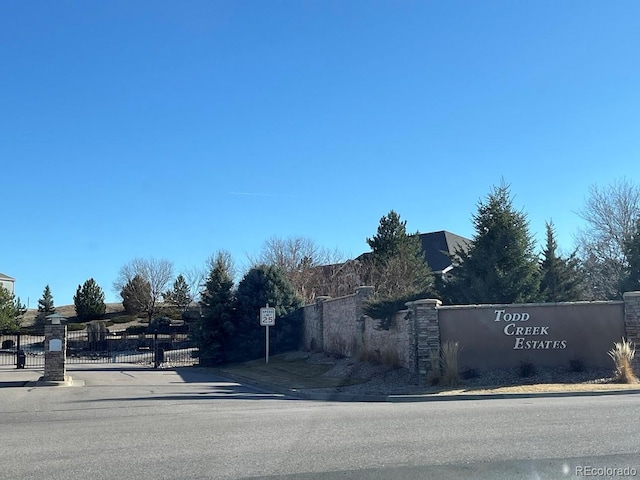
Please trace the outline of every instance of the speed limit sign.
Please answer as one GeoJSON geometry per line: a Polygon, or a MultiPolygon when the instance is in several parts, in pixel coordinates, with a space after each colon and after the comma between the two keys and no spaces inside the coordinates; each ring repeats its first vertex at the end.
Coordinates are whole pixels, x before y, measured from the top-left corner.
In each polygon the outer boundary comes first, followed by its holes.
{"type": "Polygon", "coordinates": [[[260,326],[275,326],[275,318],[276,316],[274,307],[264,307],[260,309],[260,326]]]}

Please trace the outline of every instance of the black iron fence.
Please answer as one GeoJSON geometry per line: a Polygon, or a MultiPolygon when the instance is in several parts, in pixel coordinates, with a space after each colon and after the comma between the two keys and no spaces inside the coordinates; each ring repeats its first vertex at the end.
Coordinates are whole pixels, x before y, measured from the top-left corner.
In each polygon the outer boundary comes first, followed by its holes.
{"type": "MultiPolygon", "coordinates": [[[[180,366],[198,364],[197,347],[186,333],[127,334],[126,332],[113,332],[72,331],[67,333],[67,363],[130,363],[153,366],[180,366]]],[[[15,334],[7,335],[1,334],[0,339],[0,366],[14,365],[18,368],[33,368],[44,367],[44,335],[15,334]]]]}
{"type": "Polygon", "coordinates": [[[44,335],[8,334],[0,334],[0,366],[13,365],[19,368],[35,368],[44,366],[44,335]]]}

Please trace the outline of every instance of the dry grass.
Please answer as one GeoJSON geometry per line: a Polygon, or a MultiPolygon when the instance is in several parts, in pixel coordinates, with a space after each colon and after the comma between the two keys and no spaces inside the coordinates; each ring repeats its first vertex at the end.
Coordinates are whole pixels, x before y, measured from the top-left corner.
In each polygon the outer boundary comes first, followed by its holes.
{"type": "Polygon", "coordinates": [[[357,378],[342,378],[322,376],[333,367],[333,364],[313,364],[308,362],[306,358],[287,360],[287,353],[270,357],[268,366],[264,359],[256,360],[240,364],[231,365],[220,368],[220,372],[226,372],[254,380],[287,388],[300,389],[335,388],[364,383],[367,379],[357,378]]]}
{"type": "Polygon", "coordinates": [[[441,374],[441,363],[440,358],[434,356],[430,357],[430,369],[428,377],[428,381],[429,385],[436,385],[440,383],[442,377],[441,374]]]}
{"type": "Polygon", "coordinates": [[[536,384],[534,385],[519,385],[496,387],[465,389],[453,389],[441,391],[436,393],[438,395],[475,394],[490,394],[513,393],[537,393],[572,392],[596,392],[619,391],[631,391],[638,390],[638,385],[606,384],[536,384]]]}
{"type": "Polygon", "coordinates": [[[442,384],[452,387],[456,387],[460,381],[458,365],[458,358],[459,346],[458,342],[447,341],[441,346],[442,368],[442,384]]]}
{"type": "MultiPolygon", "coordinates": [[[[72,319],[76,317],[75,306],[73,305],[55,306],[55,308],[57,313],[69,319],[72,319]]],[[[32,325],[38,313],[37,309],[29,309],[22,318],[22,326],[28,326],[32,325]]],[[[121,303],[106,303],[106,315],[113,314],[123,313],[124,309],[121,303]]]]}
{"type": "Polygon", "coordinates": [[[613,349],[607,353],[611,357],[615,364],[615,377],[618,382],[629,384],[636,384],[640,382],[635,375],[632,368],[632,363],[635,356],[635,348],[633,343],[625,341],[623,337],[621,342],[616,342],[613,349]]]}
{"type": "Polygon", "coordinates": [[[397,352],[389,348],[381,351],[380,349],[371,349],[365,338],[357,354],[358,361],[375,363],[389,366],[393,368],[401,368],[402,363],[397,352]]]}

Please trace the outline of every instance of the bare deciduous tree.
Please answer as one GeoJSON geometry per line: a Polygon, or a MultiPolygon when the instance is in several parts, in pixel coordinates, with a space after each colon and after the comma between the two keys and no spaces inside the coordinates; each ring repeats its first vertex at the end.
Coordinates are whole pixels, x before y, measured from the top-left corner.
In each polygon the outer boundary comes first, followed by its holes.
{"type": "Polygon", "coordinates": [[[194,266],[187,268],[183,269],[182,274],[189,288],[189,295],[195,302],[199,301],[200,293],[204,285],[207,273],[206,267],[200,267],[194,266]]]}
{"type": "Polygon", "coordinates": [[[146,306],[146,312],[150,322],[157,309],[157,304],[162,298],[163,292],[166,290],[174,275],[173,270],[173,264],[169,260],[163,259],[147,258],[149,259],[137,258],[121,267],[117,279],[113,285],[114,291],[120,295],[125,285],[131,281],[137,275],[141,277],[149,283],[151,296],[149,300],[143,300],[140,302],[146,306]]]}
{"type": "Polygon", "coordinates": [[[283,271],[299,296],[306,302],[312,301],[316,295],[324,295],[329,293],[321,290],[326,287],[327,267],[342,265],[345,257],[338,251],[320,247],[311,239],[299,236],[285,238],[271,237],[264,243],[261,251],[257,257],[249,258],[251,265],[256,266],[262,264],[275,266],[283,271]]]}
{"type": "Polygon", "coordinates": [[[577,213],[586,222],[586,226],[577,235],[577,248],[590,284],[590,297],[594,299],[610,299],[619,296],[621,274],[627,263],[624,245],[626,240],[633,234],[635,223],[640,216],[640,187],[626,179],[622,179],[602,188],[592,184],[584,208],[577,213]]]}

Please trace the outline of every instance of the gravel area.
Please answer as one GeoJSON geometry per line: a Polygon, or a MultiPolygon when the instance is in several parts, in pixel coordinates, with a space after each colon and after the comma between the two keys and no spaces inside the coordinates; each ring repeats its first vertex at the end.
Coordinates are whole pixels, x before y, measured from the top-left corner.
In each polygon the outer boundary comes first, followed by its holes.
{"type": "MultiPolygon", "coordinates": [[[[306,358],[309,363],[333,365],[324,375],[329,377],[366,379],[364,383],[328,389],[309,389],[308,392],[329,393],[339,393],[381,395],[400,394],[435,393],[447,389],[440,385],[425,387],[418,386],[418,376],[403,368],[398,368],[367,362],[360,362],[352,358],[340,358],[323,353],[292,352],[290,359],[306,358]]],[[[462,372],[460,383],[457,388],[465,390],[474,390],[507,386],[547,384],[604,384],[613,383],[613,369],[585,369],[581,371],[572,371],[568,368],[537,368],[526,377],[522,377],[518,368],[508,369],[462,372]]]]}

